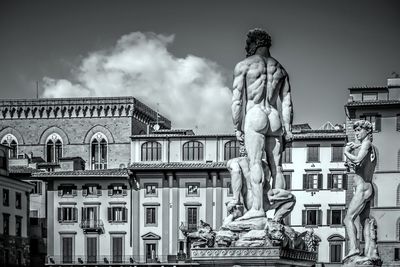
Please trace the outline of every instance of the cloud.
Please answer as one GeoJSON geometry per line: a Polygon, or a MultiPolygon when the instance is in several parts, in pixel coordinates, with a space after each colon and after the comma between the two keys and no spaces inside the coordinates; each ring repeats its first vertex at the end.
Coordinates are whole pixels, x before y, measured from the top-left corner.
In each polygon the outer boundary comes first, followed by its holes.
{"type": "Polygon", "coordinates": [[[167,49],[168,45],[172,44],[174,40],[174,35],[167,36],[162,34],[134,32],[121,37],[112,48],[93,52],[83,59],[78,67],[72,71],[74,82],[62,79],[57,80],[47,77],[43,78],[44,89],[43,96],[48,97],[114,96],[133,96],[153,108],[159,107],[160,113],[170,119],[174,128],[191,128],[198,127],[198,132],[231,132],[233,128],[231,120],[230,109],[231,93],[226,84],[227,79],[222,68],[210,60],[192,55],[188,55],[184,58],[175,57],[167,49]]]}

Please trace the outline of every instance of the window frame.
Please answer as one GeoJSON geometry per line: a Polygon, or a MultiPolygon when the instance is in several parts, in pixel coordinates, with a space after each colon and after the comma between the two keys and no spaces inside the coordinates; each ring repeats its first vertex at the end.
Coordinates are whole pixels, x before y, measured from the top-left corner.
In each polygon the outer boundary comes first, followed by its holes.
{"type": "Polygon", "coordinates": [[[162,144],[156,141],[145,141],[141,146],[141,161],[161,161],[162,159],[162,144]]]}
{"type": "Polygon", "coordinates": [[[182,161],[203,161],[204,159],[204,145],[202,142],[195,140],[191,140],[193,141],[188,141],[183,144],[182,147],[182,161]],[[197,153],[195,153],[196,151],[197,149],[197,153]]]}
{"type": "Polygon", "coordinates": [[[158,195],[158,184],[156,183],[145,183],[144,185],[145,193],[144,191],[145,197],[157,197],[158,195]],[[154,185],[154,193],[149,193],[148,191],[148,187],[153,187],[154,185]]]}
{"type": "Polygon", "coordinates": [[[189,183],[185,183],[186,193],[186,197],[199,197],[200,195],[200,183],[196,182],[187,182],[189,183]],[[196,191],[191,193],[190,190],[191,188],[196,189],[194,190],[196,191]]]}
{"type": "Polygon", "coordinates": [[[240,156],[240,144],[238,140],[230,140],[224,143],[224,160],[227,161],[231,159],[236,158],[240,156]]]}
{"type": "Polygon", "coordinates": [[[115,205],[108,207],[108,214],[107,218],[108,222],[113,223],[127,223],[128,221],[128,211],[125,205],[115,205]],[[121,214],[120,216],[116,216],[116,210],[120,210],[121,214]],[[119,217],[121,218],[116,218],[119,217]]]}
{"type": "Polygon", "coordinates": [[[22,237],[23,223],[23,217],[18,215],[15,215],[15,236],[18,237],[22,237]],[[19,223],[19,228],[18,226],[19,223]]]}
{"type": "Polygon", "coordinates": [[[64,143],[62,138],[59,134],[55,133],[51,133],[47,138],[45,142],[46,160],[46,162],[51,163],[58,163],[59,159],[63,157],[64,149],[64,143]],[[50,155],[49,154],[49,142],[51,142],[52,146],[51,148],[50,155]],[[61,148],[62,149],[58,150],[60,146],[58,145],[61,144],[61,148]],[[61,153],[58,152],[61,151],[61,153]]]}
{"type": "Polygon", "coordinates": [[[97,132],[91,137],[89,145],[89,150],[90,168],[93,170],[106,169],[108,168],[109,156],[109,141],[105,134],[101,132],[97,132]],[[105,141],[105,153],[106,155],[105,160],[103,159],[104,143],[103,141],[105,141]],[[97,155],[98,160],[96,160],[96,153],[97,155]],[[96,142],[95,144],[93,143],[96,142]]]}
{"type": "Polygon", "coordinates": [[[10,190],[8,189],[3,188],[3,206],[5,207],[9,207],[10,203],[10,190]]]}
{"type": "Polygon", "coordinates": [[[8,152],[9,155],[8,155],[10,159],[18,158],[19,143],[18,140],[13,134],[9,133],[4,136],[1,141],[1,144],[9,146],[10,148],[8,152]],[[15,142],[16,146],[13,145],[12,142],[15,142]],[[13,148],[14,146],[15,148],[15,149],[13,148]]]}
{"type": "Polygon", "coordinates": [[[293,148],[291,144],[283,148],[282,155],[282,163],[284,164],[288,164],[293,163],[292,158],[292,152],[293,148]]]}
{"type": "MultiPolygon", "coordinates": [[[[331,147],[331,162],[343,162],[344,160],[344,145],[340,144],[332,144],[331,147]],[[340,155],[340,160],[337,154],[335,156],[335,150],[335,149],[339,149],[337,148],[341,148],[340,155]]],[[[338,152],[336,152],[336,153],[340,153],[338,152]]]]}
{"type": "Polygon", "coordinates": [[[363,103],[365,101],[367,102],[370,101],[377,101],[378,99],[378,92],[362,92],[362,99],[363,103]],[[365,99],[366,97],[367,96],[374,96],[374,99],[365,99]]]}
{"type": "Polygon", "coordinates": [[[59,207],[58,206],[57,217],[58,222],[63,224],[66,223],[77,223],[78,221],[78,211],[77,207],[73,206],[63,206],[63,205],[59,207]]]}
{"type": "Polygon", "coordinates": [[[318,144],[307,144],[307,163],[319,163],[320,161],[320,145],[318,144]],[[317,154],[316,158],[310,158],[314,155],[312,155],[313,151],[311,151],[312,147],[314,149],[316,149],[316,154],[317,154]]]}
{"type": "Polygon", "coordinates": [[[157,227],[158,225],[158,207],[156,206],[145,206],[144,211],[145,211],[145,215],[144,217],[145,221],[144,226],[147,227],[157,227]],[[147,220],[149,219],[149,213],[147,213],[151,210],[154,210],[154,212],[155,213],[151,214],[150,213],[151,221],[147,220]]]}
{"type": "Polygon", "coordinates": [[[322,215],[323,217],[322,211],[320,206],[319,205],[317,206],[305,206],[305,209],[302,210],[302,226],[308,228],[313,228],[317,227],[322,226],[322,215]],[[313,224],[309,223],[309,212],[315,212],[315,224],[313,224]]]}
{"type": "Polygon", "coordinates": [[[323,174],[320,172],[305,172],[307,173],[303,174],[303,190],[310,191],[315,191],[322,190],[323,188],[323,174]],[[314,188],[315,182],[315,178],[312,179],[313,183],[312,181],[313,186],[312,187],[308,186],[311,184],[310,181],[310,176],[314,176],[315,175],[316,177],[316,188],[314,188]]]}
{"type": "Polygon", "coordinates": [[[15,208],[18,209],[22,209],[22,193],[20,192],[15,192],[15,208]]]}
{"type": "Polygon", "coordinates": [[[381,118],[382,116],[378,113],[365,113],[359,116],[360,120],[366,120],[370,122],[372,124],[373,128],[373,132],[376,133],[381,131],[381,118]],[[372,119],[373,117],[374,119],[374,120],[372,119]]]}

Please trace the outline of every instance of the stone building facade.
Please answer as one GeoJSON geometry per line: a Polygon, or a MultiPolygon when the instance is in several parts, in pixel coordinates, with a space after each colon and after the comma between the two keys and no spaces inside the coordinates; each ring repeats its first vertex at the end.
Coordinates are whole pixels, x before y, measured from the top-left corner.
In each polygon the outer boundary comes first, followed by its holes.
{"type": "Polygon", "coordinates": [[[125,168],[130,161],[129,136],[133,134],[146,134],[156,122],[160,121],[160,128],[170,128],[171,124],[169,120],[163,117],[133,97],[108,97],[106,98],[74,98],[52,99],[6,100],[0,100],[0,142],[11,147],[10,154],[11,158],[19,157],[42,158],[44,162],[55,163],[62,157],[80,156],[85,162],[85,169],[97,169],[118,168],[124,164],[125,168]]]}
{"type": "MultiPolygon", "coordinates": [[[[349,141],[354,141],[353,123],[357,120],[364,119],[368,120],[372,123],[374,128],[373,137],[373,143],[376,147],[378,161],[373,179],[373,184],[375,197],[372,203],[371,216],[376,219],[377,223],[378,238],[378,247],[384,264],[400,265],[400,79],[397,74],[388,79],[386,86],[357,87],[349,88],[349,101],[345,106],[347,115],[346,122],[347,133],[349,141]]],[[[352,199],[352,191],[349,189],[347,197],[347,204],[352,199]]],[[[349,188],[352,188],[352,180],[350,174],[349,183],[349,188]]]]}
{"type": "Polygon", "coordinates": [[[9,177],[8,147],[0,145],[0,192],[1,196],[0,209],[0,266],[10,267],[17,266],[30,266],[29,215],[29,205],[30,201],[29,194],[33,187],[31,184],[9,177]]]}

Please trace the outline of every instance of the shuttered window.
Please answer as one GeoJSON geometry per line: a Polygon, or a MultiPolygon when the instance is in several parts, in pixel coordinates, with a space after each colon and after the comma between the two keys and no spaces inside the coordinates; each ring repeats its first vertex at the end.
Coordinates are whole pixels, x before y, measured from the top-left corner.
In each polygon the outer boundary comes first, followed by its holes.
{"type": "Polygon", "coordinates": [[[342,245],[340,244],[331,244],[330,247],[330,262],[335,263],[340,263],[342,259],[342,245]]]}
{"type": "Polygon", "coordinates": [[[307,162],[319,162],[319,150],[320,146],[318,145],[307,145],[307,162]]]}
{"type": "Polygon", "coordinates": [[[146,224],[156,224],[156,208],[154,207],[148,207],[150,208],[146,208],[146,224]]]}
{"type": "Polygon", "coordinates": [[[109,207],[108,210],[108,221],[113,222],[127,222],[127,208],[123,207],[109,207]]]}
{"type": "Polygon", "coordinates": [[[183,146],[183,160],[186,161],[199,161],[203,160],[203,153],[204,147],[203,149],[203,144],[197,141],[188,141],[190,142],[186,142],[183,146]]]}
{"type": "Polygon", "coordinates": [[[112,263],[122,263],[123,255],[123,237],[112,237],[112,263]]]}
{"type": "Polygon", "coordinates": [[[97,238],[95,237],[87,237],[87,262],[90,263],[96,263],[97,261],[97,238]]]}
{"type": "Polygon", "coordinates": [[[240,144],[239,141],[235,140],[231,141],[228,141],[224,146],[224,160],[228,160],[234,158],[239,157],[240,144]]]}
{"type": "Polygon", "coordinates": [[[71,237],[63,237],[62,240],[62,262],[65,263],[72,263],[73,257],[73,238],[71,237]]]}
{"type": "Polygon", "coordinates": [[[318,209],[314,208],[310,209],[307,209],[302,211],[302,225],[305,226],[315,226],[322,225],[322,211],[318,209]]]}
{"type": "Polygon", "coordinates": [[[58,209],[58,221],[61,222],[77,222],[77,220],[78,214],[77,216],[78,211],[77,208],[73,207],[61,207],[59,208],[58,209]]]}
{"type": "Polygon", "coordinates": [[[322,189],[323,187],[323,175],[319,173],[305,173],[307,174],[303,174],[303,189],[306,190],[313,190],[322,189]]]}

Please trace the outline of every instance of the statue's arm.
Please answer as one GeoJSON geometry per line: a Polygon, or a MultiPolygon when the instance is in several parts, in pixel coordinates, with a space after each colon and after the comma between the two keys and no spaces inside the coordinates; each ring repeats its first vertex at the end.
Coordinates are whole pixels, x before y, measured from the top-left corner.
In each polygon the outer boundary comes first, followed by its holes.
{"type": "Polygon", "coordinates": [[[241,132],[242,130],[242,121],[243,123],[242,112],[243,106],[242,99],[245,87],[245,79],[247,67],[243,62],[237,64],[234,71],[233,89],[232,104],[231,108],[232,110],[232,116],[234,127],[235,130],[241,132]]]}
{"type": "Polygon", "coordinates": [[[360,164],[361,162],[368,153],[369,150],[372,145],[371,141],[369,140],[364,140],[366,141],[362,142],[360,149],[357,155],[354,155],[350,152],[353,150],[358,146],[353,143],[349,143],[346,145],[344,153],[346,157],[348,160],[356,165],[360,164]]]}
{"type": "Polygon", "coordinates": [[[282,103],[282,119],[285,132],[286,133],[291,134],[293,118],[293,108],[291,96],[291,88],[288,75],[286,74],[283,82],[283,86],[280,94],[280,98],[282,103]]]}

